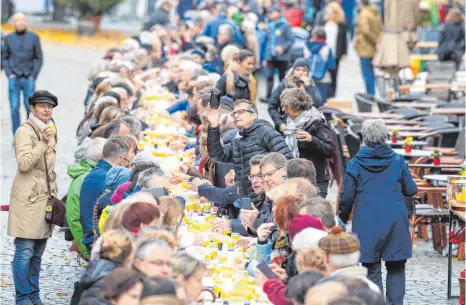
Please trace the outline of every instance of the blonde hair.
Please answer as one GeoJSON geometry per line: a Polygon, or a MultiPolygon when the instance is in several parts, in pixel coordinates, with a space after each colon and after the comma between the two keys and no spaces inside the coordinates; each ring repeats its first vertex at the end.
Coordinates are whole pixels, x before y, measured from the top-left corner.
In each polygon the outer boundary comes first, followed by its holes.
{"type": "Polygon", "coordinates": [[[164,225],[176,227],[180,225],[183,214],[183,207],[176,198],[169,196],[164,196],[159,199],[159,205],[163,214],[163,218],[162,223],[164,225]]]}
{"type": "Polygon", "coordinates": [[[111,106],[107,107],[101,112],[98,124],[101,126],[105,125],[111,122],[119,120],[123,113],[123,111],[119,108],[115,106],[111,106]]]}
{"type": "Polygon", "coordinates": [[[341,5],[337,2],[335,1],[331,1],[333,2],[330,2],[326,5],[326,9],[330,9],[333,11],[334,15],[334,21],[338,24],[344,23],[345,21],[345,15],[341,5]]]}
{"type": "Polygon", "coordinates": [[[326,275],[327,271],[326,254],[322,249],[318,248],[313,248],[315,249],[300,251],[297,253],[295,261],[298,272],[301,273],[305,271],[309,271],[313,270],[318,271],[326,275]]]}
{"type": "Polygon", "coordinates": [[[124,263],[130,257],[134,250],[134,246],[130,236],[122,230],[110,230],[102,235],[102,243],[100,251],[100,258],[104,258],[112,261],[116,263],[124,263]]]}
{"type": "Polygon", "coordinates": [[[194,275],[196,271],[200,268],[205,268],[204,263],[196,258],[185,252],[178,252],[172,261],[173,273],[175,277],[180,275],[184,277],[184,279],[188,279],[194,275]]]}
{"type": "Polygon", "coordinates": [[[94,94],[95,94],[96,97],[99,98],[105,93],[111,90],[112,88],[112,83],[110,78],[106,78],[108,79],[103,80],[97,87],[94,94]]]}
{"type": "Polygon", "coordinates": [[[225,69],[226,71],[233,61],[235,56],[238,54],[240,50],[237,46],[233,45],[228,45],[224,47],[221,53],[221,59],[224,63],[225,67],[224,71],[225,69]]]}
{"type": "Polygon", "coordinates": [[[110,231],[108,230],[121,229],[122,227],[122,218],[125,211],[129,208],[132,203],[130,202],[121,202],[113,207],[110,214],[107,222],[105,225],[105,232],[110,231]]]}

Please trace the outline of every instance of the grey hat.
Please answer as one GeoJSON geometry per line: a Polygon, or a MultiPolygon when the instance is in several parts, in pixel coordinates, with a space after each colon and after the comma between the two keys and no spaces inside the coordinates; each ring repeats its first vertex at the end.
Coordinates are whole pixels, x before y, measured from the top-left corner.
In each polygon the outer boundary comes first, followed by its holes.
{"type": "Polygon", "coordinates": [[[30,105],[33,105],[39,103],[45,103],[49,104],[54,108],[58,105],[58,101],[56,96],[46,90],[36,90],[35,92],[30,95],[29,94],[28,101],[30,105]]]}

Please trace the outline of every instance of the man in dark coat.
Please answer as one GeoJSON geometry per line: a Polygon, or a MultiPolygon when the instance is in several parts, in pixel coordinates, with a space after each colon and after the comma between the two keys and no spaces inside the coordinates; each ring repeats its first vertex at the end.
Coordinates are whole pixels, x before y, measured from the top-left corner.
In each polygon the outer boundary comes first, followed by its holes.
{"type": "MultiPolygon", "coordinates": [[[[170,1],[166,0],[162,0],[159,4],[160,6],[154,12],[150,17],[149,21],[145,23],[143,27],[143,31],[150,31],[153,26],[156,25],[166,26],[166,25],[170,24],[170,12],[173,6],[173,5],[170,1]]],[[[148,0],[151,1],[155,1],[153,0],[148,0]]]]}
{"type": "Polygon", "coordinates": [[[282,154],[287,158],[291,158],[292,155],[281,134],[274,129],[271,124],[263,120],[258,120],[258,113],[255,104],[247,100],[241,99],[235,103],[234,110],[231,115],[234,117],[236,128],[240,129],[240,137],[233,139],[229,145],[223,145],[220,140],[219,119],[219,111],[215,109],[210,109],[208,115],[208,120],[210,124],[208,131],[208,141],[207,146],[210,157],[216,162],[233,163],[235,174],[236,183],[240,194],[245,195],[253,194],[251,182],[248,178],[250,170],[249,160],[254,156],[260,154],[266,154],[270,152],[278,152],[282,154]]]}
{"type": "Polygon", "coordinates": [[[20,92],[23,91],[23,102],[29,115],[30,108],[27,97],[35,91],[35,81],[38,76],[42,65],[43,59],[40,41],[38,35],[27,30],[27,21],[25,15],[21,13],[16,13],[13,17],[13,25],[16,31],[4,37],[4,44],[2,47],[2,64],[8,78],[9,96],[13,135],[20,126],[20,116],[19,112],[20,106],[20,92]]]}

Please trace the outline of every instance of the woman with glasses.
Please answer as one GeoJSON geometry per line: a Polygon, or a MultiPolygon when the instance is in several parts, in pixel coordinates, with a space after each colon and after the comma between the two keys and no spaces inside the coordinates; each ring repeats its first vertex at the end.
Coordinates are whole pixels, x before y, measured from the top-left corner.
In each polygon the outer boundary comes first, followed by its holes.
{"type": "Polygon", "coordinates": [[[303,90],[298,88],[292,88],[284,91],[280,98],[283,109],[287,114],[286,127],[284,133],[286,142],[292,152],[294,158],[303,158],[312,161],[316,169],[316,173],[317,185],[320,191],[320,196],[325,199],[328,192],[329,176],[328,159],[332,158],[336,149],[334,144],[330,138],[330,129],[323,114],[314,107],[312,98],[303,90]]]}

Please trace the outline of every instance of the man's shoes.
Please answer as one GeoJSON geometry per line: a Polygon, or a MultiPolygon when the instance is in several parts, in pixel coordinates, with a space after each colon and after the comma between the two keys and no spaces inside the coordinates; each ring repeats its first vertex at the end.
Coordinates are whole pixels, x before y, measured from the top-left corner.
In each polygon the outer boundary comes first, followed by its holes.
{"type": "Polygon", "coordinates": [[[259,98],[260,102],[267,104],[268,104],[268,99],[266,98],[260,98],[260,100],[259,98]]]}

